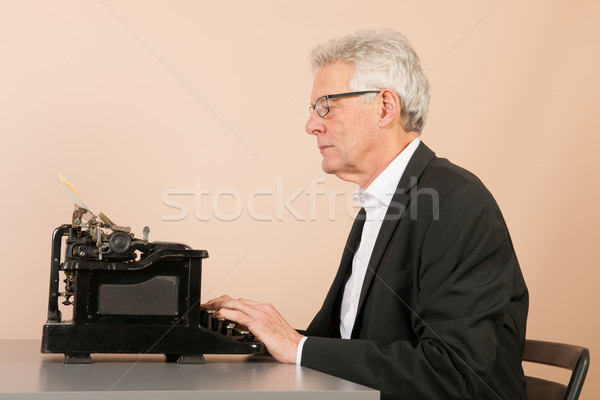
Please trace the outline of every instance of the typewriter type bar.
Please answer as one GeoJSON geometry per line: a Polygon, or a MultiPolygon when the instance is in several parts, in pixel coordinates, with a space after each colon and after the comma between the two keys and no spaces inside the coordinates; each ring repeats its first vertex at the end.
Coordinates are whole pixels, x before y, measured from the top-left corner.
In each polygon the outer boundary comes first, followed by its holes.
{"type": "Polygon", "coordinates": [[[147,231],[141,241],[118,226],[111,234],[101,230],[108,224],[98,223],[83,224],[74,216],[74,224],[61,226],[55,229],[52,238],[52,251],[47,323],[43,326],[42,353],[65,353],[64,363],[91,363],[91,353],[138,353],[165,354],[168,361],[183,363],[204,363],[204,354],[263,354],[266,348],[247,331],[238,328],[230,321],[216,319],[206,310],[200,309],[202,260],[209,256],[205,250],[194,250],[183,244],[147,241],[147,231]],[[72,307],[72,319],[63,322],[59,304],[60,297],[64,306],[72,307]],[[63,241],[65,236],[64,261],[60,262],[63,241]]]}

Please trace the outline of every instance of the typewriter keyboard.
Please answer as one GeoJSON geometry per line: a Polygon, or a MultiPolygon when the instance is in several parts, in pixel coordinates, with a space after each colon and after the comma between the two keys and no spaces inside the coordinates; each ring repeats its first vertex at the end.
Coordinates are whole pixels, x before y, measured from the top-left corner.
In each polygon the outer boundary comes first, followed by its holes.
{"type": "Polygon", "coordinates": [[[245,341],[256,341],[255,337],[247,328],[239,326],[234,322],[221,317],[215,317],[216,310],[201,309],[201,325],[202,327],[213,331],[236,340],[245,341]]]}

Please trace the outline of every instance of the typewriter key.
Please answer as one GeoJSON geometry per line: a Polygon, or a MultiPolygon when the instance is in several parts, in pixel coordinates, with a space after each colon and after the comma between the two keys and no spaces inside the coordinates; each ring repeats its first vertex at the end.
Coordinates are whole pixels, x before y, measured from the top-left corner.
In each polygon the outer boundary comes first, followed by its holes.
{"type": "Polygon", "coordinates": [[[221,331],[221,327],[224,321],[226,321],[225,318],[221,317],[217,317],[212,319],[212,330],[216,332],[220,332],[221,331]]]}
{"type": "Polygon", "coordinates": [[[242,340],[246,339],[247,336],[250,335],[250,331],[244,329],[234,328],[233,330],[233,334],[234,338],[238,340],[242,340]]]}
{"type": "Polygon", "coordinates": [[[212,329],[212,322],[213,316],[216,312],[216,310],[204,309],[202,310],[201,311],[201,326],[208,329],[212,329]]]}
{"type": "Polygon", "coordinates": [[[227,336],[231,336],[233,335],[233,331],[236,326],[236,323],[232,322],[228,322],[225,326],[225,330],[226,330],[224,334],[227,336]]]}

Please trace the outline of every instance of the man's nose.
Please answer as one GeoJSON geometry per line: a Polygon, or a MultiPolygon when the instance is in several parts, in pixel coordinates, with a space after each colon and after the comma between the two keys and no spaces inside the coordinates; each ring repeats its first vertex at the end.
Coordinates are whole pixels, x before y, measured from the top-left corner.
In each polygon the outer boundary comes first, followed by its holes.
{"type": "Polygon", "coordinates": [[[318,116],[317,110],[313,110],[310,115],[308,120],[305,126],[305,130],[307,134],[313,135],[317,135],[320,133],[324,132],[325,128],[322,118],[318,116]]]}

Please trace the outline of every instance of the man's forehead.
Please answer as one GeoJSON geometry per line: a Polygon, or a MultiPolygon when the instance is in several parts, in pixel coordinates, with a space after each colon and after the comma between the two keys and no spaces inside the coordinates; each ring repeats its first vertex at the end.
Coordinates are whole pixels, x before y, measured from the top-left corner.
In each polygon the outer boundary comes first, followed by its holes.
{"type": "Polygon", "coordinates": [[[327,65],[316,73],[313,83],[313,88],[311,96],[311,101],[315,102],[317,98],[329,94],[333,94],[348,91],[354,68],[350,63],[334,63],[336,64],[327,65]]]}

